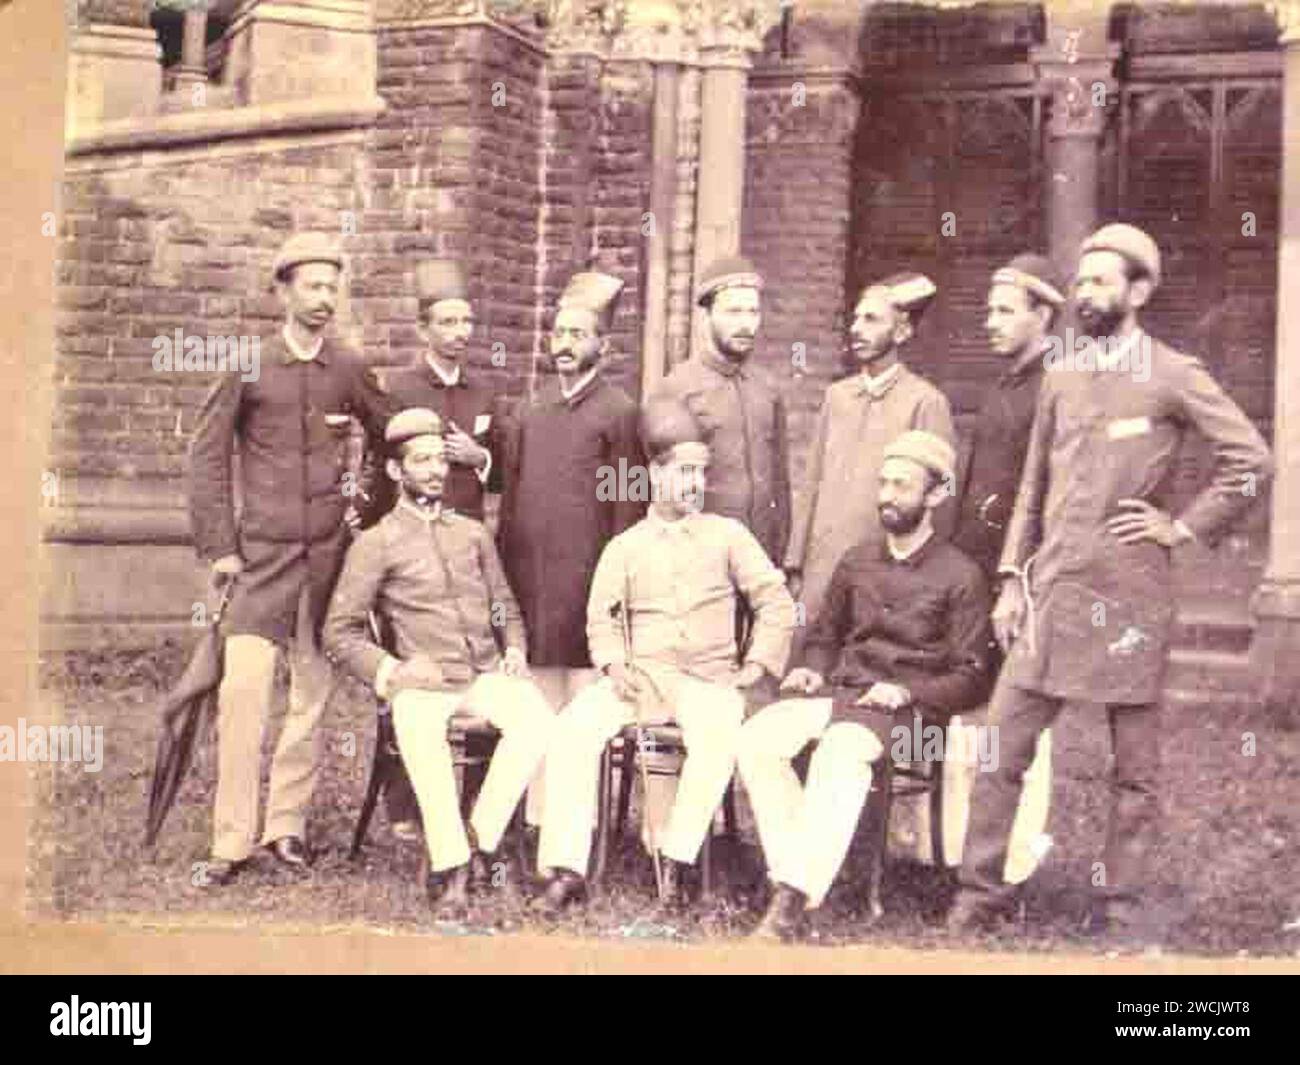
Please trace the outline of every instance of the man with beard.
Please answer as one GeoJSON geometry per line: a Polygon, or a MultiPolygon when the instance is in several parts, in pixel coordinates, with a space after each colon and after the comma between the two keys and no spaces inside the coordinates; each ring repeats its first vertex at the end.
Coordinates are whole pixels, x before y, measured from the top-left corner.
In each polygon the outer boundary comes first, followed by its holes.
{"type": "Polygon", "coordinates": [[[784,563],[810,623],[817,618],[834,568],[845,551],[864,540],[879,546],[884,535],[872,502],[883,450],[909,428],[927,430],[950,442],[955,439],[948,399],[933,385],[900,362],[900,351],[913,335],[917,322],[937,291],[931,280],[917,273],[901,273],[865,288],[857,304],[851,328],[851,349],[859,372],[829,387],[820,412],[810,454],[807,482],[809,487],[784,563]]]}
{"type": "Polygon", "coordinates": [[[210,560],[217,581],[235,580],[224,624],[224,673],[218,696],[218,780],[214,808],[211,859],[205,867],[207,884],[226,884],[251,856],[257,828],[263,732],[268,721],[278,656],[290,651],[289,709],[272,759],[263,842],[279,862],[299,870],[310,860],[304,841],[305,819],[320,763],[320,720],[333,686],[333,676],[319,649],[319,630],[349,539],[344,517],[349,501],[344,478],[353,416],[364,423],[373,448],[382,435],[386,404],[360,358],[323,335],[337,301],[343,262],[338,246],[325,234],[301,233],[286,240],[273,263],[274,288],[286,311],[286,324],[265,344],[257,378],[246,381],[234,373],[223,376],[212,388],[199,411],[190,460],[190,519],[199,556],[210,560]],[[244,505],[237,523],[231,462],[238,444],[244,505]]]}
{"type": "Polygon", "coordinates": [[[598,766],[606,743],[632,722],[680,724],[687,753],[665,831],[654,831],[651,843],[662,855],[662,906],[674,910],[687,901],[683,873],[693,866],[734,771],[736,745],[750,689],[772,690],[785,665],[794,624],[794,605],[781,574],[746,527],[735,519],[702,512],[710,454],[694,417],[675,400],[648,403],[643,421],[653,500],[649,515],[607,545],[593,578],[587,612],[587,630],[593,659],[605,677],[584,689],[559,716],[546,764],[547,799],[538,857],[539,872],[550,877],[541,906],[551,915],[584,895],[596,801],[598,766]],[[754,615],[753,632],[746,656],[738,663],[733,631],[737,600],[743,598],[754,615]]]}
{"type": "MultiPolygon", "coordinates": [[[[608,350],[608,331],[623,282],[610,275],[588,272],[573,275],[561,296],[550,336],[550,354],[556,374],[510,421],[503,445],[504,489],[497,540],[508,577],[520,603],[529,638],[529,664],[556,711],[594,676],[586,638],[586,605],[591,578],[602,550],[612,537],[633,525],[643,515],[646,501],[629,493],[603,493],[601,469],[644,468],[644,460],[637,432],[637,405],[624,391],[601,377],[601,362],[608,350]]],[[[532,797],[529,812],[541,809],[532,797]]]]}
{"type": "Polygon", "coordinates": [[[521,871],[499,848],[506,826],[545,753],[555,716],[538,688],[526,677],[524,628],[491,538],[481,524],[444,506],[443,493],[450,472],[441,420],[431,409],[408,409],[391,418],[386,429],[387,473],[400,487],[399,501],[383,520],[360,535],[349,552],[323,628],[327,652],[390,703],[397,744],[410,773],[427,833],[429,867],[426,888],[437,917],[463,917],[470,890],[488,885],[516,890],[521,871]],[[461,819],[447,725],[457,715],[484,719],[502,732],[467,826],[461,819]],[[391,651],[374,642],[368,622],[372,613],[392,632],[391,651]]]}
{"type": "Polygon", "coordinates": [[[1070,699],[1105,703],[1114,756],[1110,818],[1104,858],[1096,874],[1091,927],[1124,941],[1158,939],[1164,934],[1149,892],[1148,861],[1159,837],[1159,702],[1174,611],[1169,577],[1170,551],[1191,540],[1210,544],[1245,510],[1272,472],[1269,451],[1257,430],[1197,361],[1147,336],[1136,320],[1160,281],[1160,253],[1149,236],[1130,225],[1112,224],[1097,230],[1082,246],[1074,285],[1079,315],[1092,338],[1091,358],[1047,368],[1040,391],[1025,467],[998,569],[1004,578],[992,623],[1007,657],[992,698],[989,716],[1000,725],[1000,765],[976,781],[958,896],[948,918],[952,931],[981,925],[1003,910],[1012,890],[1003,881],[1008,839],[1022,785],[1039,737],[1070,699]],[[1168,511],[1176,461],[1186,430],[1195,427],[1212,443],[1215,459],[1211,480],[1177,518],[1168,511]]]}
{"type": "Polygon", "coordinates": [[[789,536],[791,505],[784,402],[771,380],[753,364],[754,341],[761,321],[762,278],[748,259],[732,257],[717,260],[702,272],[696,302],[707,311],[709,346],[699,358],[688,360],[673,368],[656,391],[656,397],[683,402],[699,422],[712,457],[704,505],[705,511],[735,518],[745,524],[777,565],[782,560],[789,536]]]}
{"type": "Polygon", "coordinates": [[[910,430],[886,446],[878,476],[877,509],[885,537],[859,543],[842,556],[831,578],[823,604],[781,688],[795,696],[764,708],[743,727],[739,747],[739,771],[751,801],[773,888],[770,905],[754,936],[765,939],[791,939],[801,934],[808,912],[822,904],[845,857],[872,781],[872,765],[881,755],[900,714],[940,722],[982,703],[991,684],[988,588],[977,566],[956,548],[933,535],[932,511],[945,499],[953,474],[954,452],[947,440],[923,430],[910,430]],[[811,741],[817,741],[805,784],[801,787],[791,761],[811,741]]]}

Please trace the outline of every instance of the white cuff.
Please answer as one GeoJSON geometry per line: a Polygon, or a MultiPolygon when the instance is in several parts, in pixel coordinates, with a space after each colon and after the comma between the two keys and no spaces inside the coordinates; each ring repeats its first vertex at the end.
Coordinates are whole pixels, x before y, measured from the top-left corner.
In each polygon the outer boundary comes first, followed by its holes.
{"type": "Polygon", "coordinates": [[[401,663],[399,659],[391,655],[385,655],[377,670],[374,682],[374,688],[379,698],[383,700],[388,700],[388,685],[392,674],[401,663]]]}
{"type": "Polygon", "coordinates": [[[482,484],[486,485],[492,468],[492,456],[490,451],[485,448],[486,456],[486,462],[484,466],[475,470],[476,475],[482,484]]]}
{"type": "Polygon", "coordinates": [[[1173,527],[1183,538],[1184,542],[1197,542],[1197,537],[1191,528],[1187,526],[1182,519],[1175,519],[1173,523],[1173,527]]]}

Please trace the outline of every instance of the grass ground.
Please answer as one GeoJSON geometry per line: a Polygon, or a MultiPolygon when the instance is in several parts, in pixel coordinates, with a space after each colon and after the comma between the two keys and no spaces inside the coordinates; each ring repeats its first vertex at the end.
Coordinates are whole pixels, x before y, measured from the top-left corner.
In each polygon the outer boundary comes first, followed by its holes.
{"type": "MultiPolygon", "coordinates": [[[[649,862],[630,839],[614,859],[607,892],[542,930],[528,913],[489,895],[462,926],[436,926],[427,911],[419,875],[419,846],[395,842],[378,812],[363,859],[354,866],[344,856],[364,789],[373,738],[373,701],[364,688],[345,682],[326,713],[326,763],[311,814],[309,837],[320,856],[309,875],[297,879],[262,857],[233,884],[217,892],[194,886],[195,865],[206,857],[215,769],[213,739],[207,736],[155,849],[142,846],[145,799],[157,733],[156,702],[183,663],[185,649],[170,643],[154,653],[61,655],[42,661],[43,706],[67,724],[103,725],[105,751],[102,771],[90,774],[75,764],[33,766],[37,807],[29,836],[31,906],[40,916],[149,918],[370,926],[403,931],[501,935],[515,929],[612,938],[664,938],[688,942],[742,936],[757,922],[762,879],[761,856],[752,841],[718,851],[721,887],[711,902],[672,922],[651,919],[654,881],[649,862]]],[[[1190,954],[1300,955],[1300,932],[1283,929],[1300,914],[1300,733],[1281,730],[1253,711],[1226,707],[1215,714],[1166,711],[1163,777],[1167,834],[1156,862],[1159,894],[1181,918],[1170,931],[1166,949],[1190,954]]],[[[920,948],[950,946],[1041,951],[1090,949],[1078,930],[1092,863],[1102,848],[1107,810],[1107,735],[1100,708],[1072,707],[1057,727],[1051,832],[1056,843],[1028,890],[1025,923],[952,943],[932,925],[946,903],[946,888],[929,867],[901,860],[891,863],[885,879],[886,915],[874,924],[866,920],[861,888],[866,863],[856,848],[813,929],[816,943],[866,942],[920,948]]]]}

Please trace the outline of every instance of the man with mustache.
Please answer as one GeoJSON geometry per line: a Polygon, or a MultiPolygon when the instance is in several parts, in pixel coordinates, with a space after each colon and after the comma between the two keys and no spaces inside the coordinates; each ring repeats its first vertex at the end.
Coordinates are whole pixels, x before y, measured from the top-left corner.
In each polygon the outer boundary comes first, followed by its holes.
{"type": "MultiPolygon", "coordinates": [[[[951,540],[980,566],[991,587],[998,583],[997,568],[1008,521],[1019,485],[1052,330],[1067,300],[1050,260],[1038,254],[1024,252],[994,272],[986,301],[985,327],[992,352],[1005,361],[1005,369],[988,388],[959,456],[956,498],[949,514],[957,522],[951,540]]],[[[1007,876],[1020,882],[1036,867],[1039,855],[1032,849],[1045,828],[1051,791],[1051,731],[1045,730],[1026,782],[1010,849],[1007,876]]],[[[964,823],[975,768],[964,765],[955,777],[956,766],[945,764],[946,825],[964,823]]],[[[1001,654],[994,648],[994,673],[1001,665],[1001,654]]],[[[955,830],[944,838],[955,839],[955,830]]]]}
{"type": "MultiPolygon", "coordinates": [[[[554,376],[510,418],[503,443],[504,489],[497,540],[511,585],[518,597],[529,636],[529,664],[555,710],[565,705],[594,674],[587,643],[585,617],[588,588],[600,554],[610,539],[636,522],[645,511],[645,499],[605,498],[599,488],[604,467],[617,471],[621,461],[629,471],[645,465],[637,430],[638,409],[632,398],[602,376],[602,362],[609,349],[608,333],[623,281],[610,275],[587,271],[573,275],[561,296],[549,340],[554,376]]],[[[534,798],[529,810],[540,810],[534,798]]]]}
{"type": "Polygon", "coordinates": [[[932,516],[953,476],[954,452],[947,440],[923,430],[909,430],[884,447],[876,497],[883,542],[870,537],[845,553],[836,566],[820,610],[781,687],[792,696],[760,711],[742,729],[737,763],[753,808],[773,888],[770,905],[755,933],[756,938],[786,940],[802,935],[809,911],[822,905],[846,854],[872,781],[872,764],[880,757],[896,723],[907,725],[915,712],[936,723],[981,704],[991,684],[988,586],[975,563],[934,533],[932,516]],[[791,761],[811,740],[819,741],[802,787],[791,761]]]}
{"type": "Polygon", "coordinates": [[[207,884],[226,884],[250,858],[256,837],[263,733],[268,719],[278,655],[290,652],[289,708],[272,760],[263,842],[282,864],[302,870],[310,859],[304,842],[306,813],[318,773],[321,740],[319,725],[334,679],[319,649],[319,630],[348,543],[346,465],[353,416],[363,422],[373,447],[382,437],[386,403],[360,357],[324,336],[337,302],[343,261],[336,243],[324,233],[298,233],[287,240],[274,258],[273,287],[286,311],[285,325],[265,342],[256,380],[229,373],[216,382],[199,411],[190,458],[190,510],[196,550],[211,562],[216,582],[235,581],[225,618],[225,669],[218,696],[218,780],[214,808],[211,859],[205,866],[207,884]],[[243,506],[237,522],[231,462],[239,445],[243,506]]]}
{"type": "Polygon", "coordinates": [[[606,546],[592,581],[586,623],[592,658],[605,676],[583,690],[559,716],[546,766],[547,800],[538,858],[539,871],[550,878],[541,904],[552,915],[585,894],[600,758],[607,742],[628,724],[676,722],[682,727],[686,756],[665,828],[653,830],[651,844],[662,854],[664,908],[676,909],[688,901],[683,873],[692,868],[734,771],[736,744],[746,705],[745,691],[772,687],[783,670],[794,625],[794,606],[781,574],[746,527],[735,519],[703,512],[710,452],[696,419],[674,399],[656,399],[648,403],[643,420],[653,499],[649,514],[606,546]],[[753,633],[746,655],[738,663],[734,635],[736,604],[742,597],[754,615],[753,633]]]}
{"type": "Polygon", "coordinates": [[[654,393],[656,398],[673,399],[685,404],[699,422],[712,457],[704,507],[707,512],[733,517],[746,525],[776,564],[783,558],[789,536],[791,504],[784,401],[768,376],[754,365],[755,338],[761,321],[762,278],[748,259],[727,256],[712,263],[701,273],[696,302],[707,312],[709,346],[699,357],[676,365],[654,393]]]}
{"type": "MultiPolygon", "coordinates": [[[[474,332],[474,316],[464,269],[457,260],[433,259],[417,263],[418,331],[426,347],[415,365],[375,373],[394,413],[413,408],[431,409],[440,416],[446,445],[444,453],[450,467],[442,498],[444,505],[480,522],[485,518],[485,491],[500,491],[498,398],[492,389],[475,381],[467,365],[470,341],[474,332]]],[[[419,837],[416,800],[404,771],[390,781],[384,797],[395,837],[410,841],[419,837]]],[[[360,523],[368,527],[391,510],[398,496],[396,485],[388,476],[368,476],[372,497],[360,523]]],[[[384,456],[370,456],[370,463],[382,465],[384,456]]]]}
{"type": "Polygon", "coordinates": [[[882,543],[883,530],[873,503],[875,482],[885,447],[907,429],[924,429],[952,442],[955,438],[948,400],[935,386],[900,362],[900,353],[937,290],[929,278],[911,272],[894,275],[864,289],[857,303],[850,331],[852,352],[858,373],[830,386],[819,415],[808,466],[809,490],[784,561],[810,623],[816,619],[833,571],[843,553],[864,539],[882,543]]]}
{"type": "Polygon", "coordinates": [[[1256,428],[1197,361],[1145,335],[1137,320],[1160,282],[1160,252],[1148,234],[1126,224],[1111,224],[1096,231],[1082,244],[1074,287],[1079,316],[1092,338],[1091,357],[1051,366],[1043,376],[1025,466],[999,564],[1002,586],[992,623],[1007,656],[990,704],[990,718],[1000,725],[1000,756],[997,770],[976,779],[958,894],[948,920],[953,931],[984,925],[1003,910],[1014,889],[1003,882],[1007,843],[1023,782],[1039,737],[1069,700],[1105,703],[1114,756],[1109,827],[1103,860],[1095,871],[1091,928],[1127,942],[1162,938],[1158,909],[1149,895],[1149,861],[1160,837],[1157,779],[1160,754],[1159,704],[1174,613],[1169,576],[1170,552],[1192,540],[1211,544],[1245,510],[1271,474],[1271,455],[1256,428]],[[1177,517],[1168,510],[1176,462],[1186,430],[1195,427],[1212,445],[1215,458],[1210,481],[1177,517]]]}
{"type": "Polygon", "coordinates": [[[398,747],[410,774],[426,829],[429,865],[426,887],[436,917],[464,917],[470,891],[488,884],[517,891],[521,871],[499,844],[515,809],[545,753],[555,716],[538,688],[527,677],[524,627],[489,534],[481,524],[446,507],[442,497],[450,472],[444,428],[436,412],[419,408],[403,411],[388,421],[386,472],[401,488],[398,503],[378,524],[362,533],[349,551],[324,627],[324,644],[331,655],[390,702],[398,747]],[[460,714],[485,719],[502,732],[467,826],[460,817],[453,758],[446,734],[449,719],[460,714]],[[374,641],[368,625],[372,610],[393,633],[391,652],[374,641]]]}

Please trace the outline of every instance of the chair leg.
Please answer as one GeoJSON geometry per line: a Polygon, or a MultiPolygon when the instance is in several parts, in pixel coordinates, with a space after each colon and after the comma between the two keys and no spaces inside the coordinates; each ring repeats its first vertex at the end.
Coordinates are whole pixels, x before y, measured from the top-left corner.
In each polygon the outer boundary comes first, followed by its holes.
{"type": "Polygon", "coordinates": [[[869,803],[876,819],[873,828],[872,848],[873,852],[868,885],[868,905],[871,918],[875,920],[882,916],[884,911],[881,899],[881,889],[887,854],[889,822],[892,804],[892,764],[887,755],[879,760],[881,768],[877,785],[869,796],[869,803]]]}
{"type": "Polygon", "coordinates": [[[712,845],[714,832],[712,822],[707,832],[700,852],[701,884],[701,896],[703,900],[711,899],[713,892],[713,849],[712,845]]]}
{"type": "Polygon", "coordinates": [[[603,882],[608,862],[608,853],[610,842],[610,815],[609,806],[612,789],[613,757],[610,743],[606,745],[602,752],[598,774],[596,824],[592,851],[589,883],[593,889],[598,889],[603,882]]]}
{"type": "Polygon", "coordinates": [[[943,780],[943,762],[932,762],[930,766],[931,779],[929,795],[930,803],[930,832],[932,848],[932,860],[941,877],[946,873],[947,868],[943,821],[944,805],[943,780]]]}
{"type": "Polygon", "coordinates": [[[364,844],[377,802],[381,791],[391,775],[390,769],[394,761],[387,748],[389,743],[394,742],[381,721],[377,733],[367,788],[348,854],[349,860],[356,861],[364,844]]]}
{"type": "Polygon", "coordinates": [[[733,777],[724,795],[723,806],[724,823],[726,835],[733,841],[739,839],[735,781],[733,777]]]}
{"type": "Polygon", "coordinates": [[[636,775],[636,762],[638,755],[634,736],[624,732],[622,736],[622,745],[620,761],[621,769],[617,812],[614,828],[614,837],[621,842],[625,835],[633,783],[636,775]]]}

